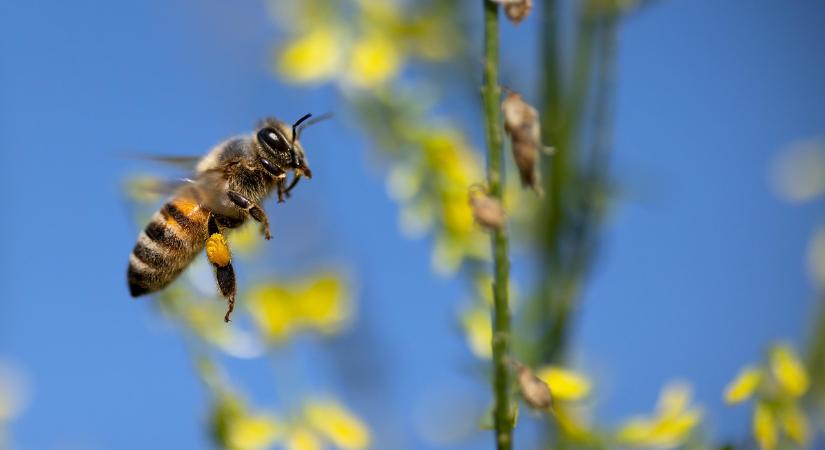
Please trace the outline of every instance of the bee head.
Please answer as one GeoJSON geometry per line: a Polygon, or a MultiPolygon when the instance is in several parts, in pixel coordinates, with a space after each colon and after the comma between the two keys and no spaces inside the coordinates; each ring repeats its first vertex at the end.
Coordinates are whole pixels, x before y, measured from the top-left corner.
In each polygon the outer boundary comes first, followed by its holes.
{"type": "Polygon", "coordinates": [[[311,178],[312,173],[306,162],[305,154],[301,145],[297,138],[300,133],[299,125],[312,115],[308,113],[292,125],[273,119],[266,119],[261,125],[256,134],[256,140],[261,152],[261,157],[276,165],[278,169],[284,172],[291,170],[298,174],[311,178]]]}

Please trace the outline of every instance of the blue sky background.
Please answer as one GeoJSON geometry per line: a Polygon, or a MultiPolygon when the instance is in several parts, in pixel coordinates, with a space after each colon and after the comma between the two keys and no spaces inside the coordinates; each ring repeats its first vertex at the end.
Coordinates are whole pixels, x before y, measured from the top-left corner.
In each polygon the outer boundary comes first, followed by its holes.
{"type": "MultiPolygon", "coordinates": [[[[332,88],[300,89],[280,84],[268,71],[268,57],[277,35],[262,3],[178,0],[122,2],[40,0],[0,2],[0,167],[3,198],[0,321],[0,358],[22,368],[32,384],[31,403],[12,427],[13,442],[21,449],[83,449],[204,448],[210,445],[203,426],[207,406],[205,392],[195,378],[180,334],[163,322],[146,300],[131,301],[124,282],[125,265],[136,235],[120,186],[125,175],[148,167],[116,156],[121,148],[175,154],[200,153],[227,136],[248,131],[261,116],[294,117],[339,108],[332,88]]],[[[769,186],[768,171],[779,150],[795,140],[825,135],[825,3],[816,0],[768,1],[670,0],[628,19],[621,31],[614,173],[631,194],[618,205],[605,231],[601,255],[587,289],[575,339],[579,364],[596,378],[599,417],[608,423],[651,409],[662,385],[675,377],[692,381],[720,439],[748,434],[748,408],[725,409],[719,395],[739,367],[760,358],[765,347],[778,338],[801,344],[817,302],[803,262],[808,240],[822,214],[822,201],[796,206],[780,201],[769,186]]],[[[271,265],[277,274],[300,274],[318,267],[346,266],[358,286],[360,318],[347,338],[321,351],[310,338],[299,341],[287,360],[311,374],[307,391],[333,391],[377,429],[380,438],[406,449],[437,447],[417,434],[417,417],[440,397],[470,398],[483,407],[487,388],[472,372],[473,361],[455,327],[455,313],[465,293],[460,283],[435,277],[430,270],[430,243],[403,239],[397,229],[397,207],[389,198],[365,140],[342,119],[309,130],[303,140],[315,175],[287,205],[268,205],[280,258],[271,265]],[[350,384],[343,380],[366,367],[379,371],[379,385],[350,384]]],[[[228,360],[231,373],[264,406],[277,400],[270,363],[228,360]]],[[[533,18],[519,28],[505,25],[506,62],[533,60],[531,40],[538,22],[533,18]]],[[[451,444],[454,448],[490,448],[489,436],[451,444]]]]}

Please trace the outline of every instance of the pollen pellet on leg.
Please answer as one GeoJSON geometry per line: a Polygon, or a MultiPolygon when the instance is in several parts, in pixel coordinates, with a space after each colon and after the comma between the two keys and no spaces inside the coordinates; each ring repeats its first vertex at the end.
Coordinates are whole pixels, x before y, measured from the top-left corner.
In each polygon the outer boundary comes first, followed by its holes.
{"type": "Polygon", "coordinates": [[[231,254],[226,239],[222,234],[214,233],[208,239],[206,243],[206,253],[209,261],[219,267],[225,267],[231,262],[231,254]]]}

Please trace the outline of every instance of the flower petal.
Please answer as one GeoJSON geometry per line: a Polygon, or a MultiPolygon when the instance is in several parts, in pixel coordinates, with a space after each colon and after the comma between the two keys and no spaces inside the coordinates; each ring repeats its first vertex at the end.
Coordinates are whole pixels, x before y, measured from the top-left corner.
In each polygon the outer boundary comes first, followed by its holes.
{"type": "Polygon", "coordinates": [[[806,447],[808,444],[810,435],[809,430],[809,426],[807,418],[798,405],[793,404],[785,407],[780,411],[779,418],[781,425],[787,435],[795,442],[801,446],[806,447]]]}
{"type": "Polygon", "coordinates": [[[735,404],[743,402],[751,397],[759,385],[762,379],[762,369],[751,367],[746,367],[740,371],[734,380],[725,388],[724,399],[727,404],[735,404]]]}
{"type": "Polygon", "coordinates": [[[286,440],[285,446],[286,450],[322,450],[323,448],[322,442],[318,436],[306,427],[299,426],[292,430],[286,440]]]}
{"type": "Polygon", "coordinates": [[[370,445],[371,437],[368,429],[359,418],[336,402],[329,400],[309,401],[305,406],[305,412],[307,419],[312,426],[331,441],[338,447],[345,450],[359,450],[364,449],[370,445]]]}
{"type": "Polygon", "coordinates": [[[754,436],[759,445],[762,450],[772,450],[776,448],[778,441],[778,437],[776,419],[773,413],[769,407],[762,403],[758,403],[755,408],[753,416],[753,430],[754,436]]]}
{"type": "Polygon", "coordinates": [[[340,68],[342,56],[341,40],[332,27],[318,27],[307,34],[287,43],[280,51],[277,57],[277,68],[281,75],[288,80],[300,83],[307,83],[325,81],[334,77],[336,73],[340,68]]]}
{"type": "Polygon", "coordinates": [[[537,371],[536,376],[546,383],[549,387],[553,397],[559,400],[572,401],[580,400],[588,396],[591,390],[591,385],[588,379],[581,375],[573,371],[554,366],[545,366],[537,371]]]}
{"type": "Polygon", "coordinates": [[[359,39],[354,43],[349,63],[347,77],[350,82],[359,87],[370,87],[384,83],[396,76],[400,70],[404,58],[398,48],[391,43],[387,36],[376,34],[359,39]]]}
{"type": "Polygon", "coordinates": [[[781,345],[774,348],[771,353],[770,363],[773,375],[781,388],[788,394],[794,397],[798,397],[804,394],[808,390],[809,384],[809,380],[805,370],[795,353],[789,346],[781,345]]]}
{"type": "Polygon", "coordinates": [[[228,424],[227,435],[227,440],[230,448],[237,450],[260,450],[268,448],[275,443],[282,431],[280,423],[273,417],[269,415],[243,415],[234,419],[228,424]]]}

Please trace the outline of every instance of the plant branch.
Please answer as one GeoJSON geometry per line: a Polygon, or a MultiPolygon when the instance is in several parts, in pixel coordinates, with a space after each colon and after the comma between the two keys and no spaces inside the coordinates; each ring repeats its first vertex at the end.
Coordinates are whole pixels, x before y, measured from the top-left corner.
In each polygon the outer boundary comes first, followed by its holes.
{"type": "MultiPolygon", "coordinates": [[[[492,343],[493,363],[494,419],[497,450],[508,450],[512,448],[512,422],[509,394],[509,382],[508,359],[510,340],[510,313],[508,299],[508,278],[509,274],[508,243],[506,228],[492,231],[491,240],[494,262],[494,279],[492,288],[494,300],[493,315],[493,334],[492,343]]],[[[498,79],[499,53],[499,5],[490,0],[484,0],[484,85],[482,89],[488,149],[487,168],[489,195],[501,201],[503,197],[503,166],[502,131],[500,113],[500,91],[498,79]]]]}

